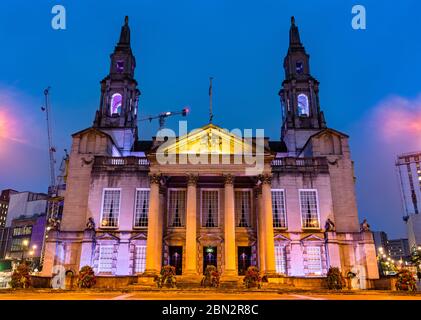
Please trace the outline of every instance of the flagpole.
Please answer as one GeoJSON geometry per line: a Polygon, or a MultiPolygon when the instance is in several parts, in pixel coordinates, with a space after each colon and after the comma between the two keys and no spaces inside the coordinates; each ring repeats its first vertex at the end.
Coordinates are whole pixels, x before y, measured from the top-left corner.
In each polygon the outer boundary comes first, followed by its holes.
{"type": "Polygon", "coordinates": [[[212,102],[212,83],[213,77],[210,77],[209,80],[210,80],[209,95],[209,100],[210,98],[209,105],[209,123],[212,124],[213,117],[212,102]]]}

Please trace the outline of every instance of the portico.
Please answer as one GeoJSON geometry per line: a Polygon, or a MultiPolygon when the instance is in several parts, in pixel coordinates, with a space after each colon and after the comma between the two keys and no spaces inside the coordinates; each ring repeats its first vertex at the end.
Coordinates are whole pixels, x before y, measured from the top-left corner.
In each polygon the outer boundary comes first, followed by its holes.
{"type": "Polygon", "coordinates": [[[262,170],[260,174],[248,175],[246,169],[253,165],[233,161],[235,154],[222,148],[218,150],[212,145],[207,149],[195,149],[200,145],[195,143],[186,146],[187,140],[194,141],[207,139],[228,141],[231,146],[238,144],[237,150],[248,150],[253,154],[252,146],[246,143],[240,138],[228,133],[214,125],[205,126],[199,137],[181,137],[172,144],[160,149],[156,147],[148,156],[150,163],[150,194],[148,236],[146,259],[146,274],[158,272],[163,264],[179,264],[178,272],[184,275],[201,275],[206,264],[214,264],[224,276],[236,276],[240,273],[244,273],[246,267],[250,265],[261,266],[262,270],[270,273],[275,272],[275,264],[272,219],[271,182],[270,163],[272,159],[270,152],[261,155],[263,163],[267,162],[269,170],[262,170]],[[225,160],[225,164],[218,163],[204,164],[166,163],[162,164],[158,160],[157,152],[168,155],[168,150],[178,150],[173,156],[179,160],[180,148],[189,154],[200,153],[202,160],[218,157],[225,160]],[[158,195],[160,188],[164,196],[161,200],[158,195]],[[161,216],[163,220],[162,225],[157,223],[161,216]],[[162,255],[159,260],[157,256],[161,251],[162,255]]]}

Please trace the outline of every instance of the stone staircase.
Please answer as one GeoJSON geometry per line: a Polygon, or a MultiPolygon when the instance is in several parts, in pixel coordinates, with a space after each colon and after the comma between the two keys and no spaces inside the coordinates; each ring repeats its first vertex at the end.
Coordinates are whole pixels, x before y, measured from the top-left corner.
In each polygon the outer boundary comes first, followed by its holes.
{"type": "MultiPolygon", "coordinates": [[[[251,290],[249,289],[245,289],[243,283],[243,276],[239,276],[221,277],[220,282],[220,288],[205,288],[201,287],[201,281],[203,277],[202,275],[182,275],[180,276],[176,276],[177,283],[175,288],[164,288],[167,290],[181,290],[186,291],[190,290],[194,291],[199,290],[209,290],[213,291],[218,290],[234,291],[251,290]]],[[[135,290],[161,290],[163,289],[158,289],[156,284],[153,280],[153,277],[138,277],[137,283],[130,285],[128,289],[135,290]]],[[[267,282],[262,284],[262,288],[258,290],[269,291],[274,291],[282,289],[291,289],[295,287],[289,283],[279,283],[267,282]]]]}

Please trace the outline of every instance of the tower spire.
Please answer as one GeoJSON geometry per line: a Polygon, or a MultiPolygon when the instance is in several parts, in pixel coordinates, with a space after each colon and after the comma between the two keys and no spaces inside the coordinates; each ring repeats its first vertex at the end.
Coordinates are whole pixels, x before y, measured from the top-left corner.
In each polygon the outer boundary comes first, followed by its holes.
{"type": "Polygon", "coordinates": [[[293,47],[302,47],[302,44],[300,38],[299,30],[295,23],[295,18],[293,15],[291,18],[290,37],[290,48],[293,47]]]}
{"type": "Polygon", "coordinates": [[[128,16],[125,16],[125,22],[121,29],[120,38],[118,45],[118,46],[125,45],[130,45],[130,29],[128,23],[128,16]]]}

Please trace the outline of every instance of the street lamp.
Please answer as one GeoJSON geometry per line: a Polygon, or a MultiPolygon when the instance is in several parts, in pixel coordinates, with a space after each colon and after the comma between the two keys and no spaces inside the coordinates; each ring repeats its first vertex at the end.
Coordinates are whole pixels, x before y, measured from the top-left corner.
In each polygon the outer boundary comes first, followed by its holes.
{"type": "Polygon", "coordinates": [[[25,239],[22,242],[22,251],[21,262],[25,261],[24,260],[24,256],[26,249],[27,248],[29,244],[29,240],[25,239]]]}

